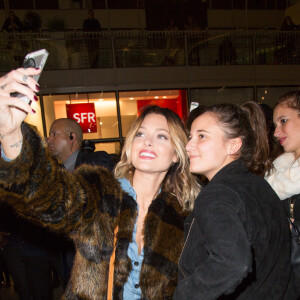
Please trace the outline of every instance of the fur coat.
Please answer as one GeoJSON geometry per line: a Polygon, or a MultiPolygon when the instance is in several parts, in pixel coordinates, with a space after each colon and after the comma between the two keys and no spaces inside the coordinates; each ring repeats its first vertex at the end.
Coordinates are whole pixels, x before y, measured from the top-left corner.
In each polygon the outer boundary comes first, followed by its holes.
{"type": "MultiPolygon", "coordinates": [[[[73,240],[76,248],[76,254],[70,280],[63,299],[106,300],[108,277],[109,261],[113,251],[114,233],[115,226],[120,226],[117,235],[113,293],[113,299],[123,299],[123,287],[128,278],[132,263],[127,255],[127,250],[132,238],[132,234],[137,213],[137,205],[134,199],[121,190],[119,183],[110,172],[100,167],[85,166],[79,167],[73,174],[59,167],[56,160],[52,158],[44,142],[34,130],[27,125],[22,124],[23,144],[21,153],[15,160],[8,162],[0,159],[0,199],[10,204],[20,215],[54,231],[63,232],[73,240]]],[[[177,283],[177,266],[180,253],[183,246],[183,224],[185,216],[176,198],[168,193],[162,191],[150,206],[144,222],[144,259],[140,276],[140,287],[144,299],[171,299],[177,283]]]]}

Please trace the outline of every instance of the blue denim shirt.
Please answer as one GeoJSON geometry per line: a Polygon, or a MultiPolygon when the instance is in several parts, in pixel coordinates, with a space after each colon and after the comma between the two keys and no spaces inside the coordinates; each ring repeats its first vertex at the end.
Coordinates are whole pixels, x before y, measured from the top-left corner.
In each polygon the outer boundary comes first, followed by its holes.
{"type": "MultiPolygon", "coordinates": [[[[133,232],[132,241],[129,245],[127,253],[129,258],[131,259],[132,266],[132,270],[129,275],[127,281],[124,286],[123,297],[124,300],[136,300],[141,299],[142,295],[141,290],[139,286],[139,280],[141,269],[142,264],[144,257],[144,249],[142,249],[141,253],[142,254],[138,255],[138,247],[136,241],[136,232],[137,226],[136,219],[133,232]]],[[[136,193],[130,183],[127,179],[124,178],[119,180],[122,190],[126,192],[136,200],[136,193]]],[[[137,208],[138,210],[138,205],[137,208]]]]}

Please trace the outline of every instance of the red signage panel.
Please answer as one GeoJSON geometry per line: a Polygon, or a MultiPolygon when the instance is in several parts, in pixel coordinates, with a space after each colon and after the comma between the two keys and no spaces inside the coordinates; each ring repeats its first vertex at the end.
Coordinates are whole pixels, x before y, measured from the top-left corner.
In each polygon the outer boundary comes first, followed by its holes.
{"type": "Polygon", "coordinates": [[[93,133],[97,132],[96,116],[94,103],[85,103],[81,104],[68,104],[66,105],[67,117],[68,118],[72,119],[78,122],[81,127],[83,131],[83,133],[93,133]]]}

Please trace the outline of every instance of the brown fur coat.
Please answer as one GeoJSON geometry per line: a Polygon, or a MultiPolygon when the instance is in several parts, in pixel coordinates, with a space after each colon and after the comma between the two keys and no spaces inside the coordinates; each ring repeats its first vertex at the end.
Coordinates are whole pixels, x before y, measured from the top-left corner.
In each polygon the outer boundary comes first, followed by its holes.
{"type": "MultiPolygon", "coordinates": [[[[7,163],[0,158],[0,199],[10,204],[21,215],[54,231],[63,232],[73,240],[76,248],[76,254],[70,281],[63,299],[79,299],[106,300],[109,262],[113,249],[114,229],[118,224],[119,228],[117,236],[113,294],[114,299],[123,299],[123,287],[128,278],[132,263],[127,255],[127,250],[132,237],[133,228],[137,214],[137,205],[135,200],[121,190],[118,182],[111,173],[100,167],[82,166],[73,173],[63,170],[51,156],[43,141],[27,124],[22,124],[23,144],[21,153],[17,159],[7,163]]],[[[180,253],[183,246],[183,229],[184,215],[180,206],[175,197],[162,191],[150,206],[144,224],[144,259],[140,276],[140,285],[144,299],[171,299],[177,283],[177,265],[180,253]]]]}

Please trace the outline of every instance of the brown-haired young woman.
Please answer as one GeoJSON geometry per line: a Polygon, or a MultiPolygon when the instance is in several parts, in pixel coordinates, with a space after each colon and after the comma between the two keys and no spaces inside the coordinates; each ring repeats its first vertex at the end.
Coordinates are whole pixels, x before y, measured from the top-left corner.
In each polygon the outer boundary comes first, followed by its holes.
{"type": "MultiPolygon", "coordinates": [[[[289,217],[295,220],[295,224],[300,230],[300,91],[290,91],[282,96],[277,102],[274,110],[273,119],[275,126],[275,130],[274,135],[283,148],[285,152],[273,162],[274,167],[266,178],[284,204],[289,217]]],[[[299,274],[294,273],[294,287],[298,296],[300,296],[300,281],[299,274]]]]}
{"type": "MultiPolygon", "coordinates": [[[[209,182],[203,189],[195,201],[192,213],[185,221],[185,244],[179,262],[179,281],[173,299],[177,300],[218,299],[283,299],[289,282],[291,267],[289,259],[289,228],[284,210],[277,196],[262,176],[255,175],[254,173],[261,175],[267,171],[266,161],[268,152],[267,147],[268,142],[264,130],[254,131],[250,120],[258,107],[253,101],[242,108],[232,104],[224,104],[211,106],[203,109],[193,121],[190,132],[190,139],[186,147],[190,160],[190,170],[194,173],[206,176],[209,182]],[[258,131],[263,135],[257,139],[258,131]]],[[[262,122],[259,126],[266,123],[262,122]]]]}

